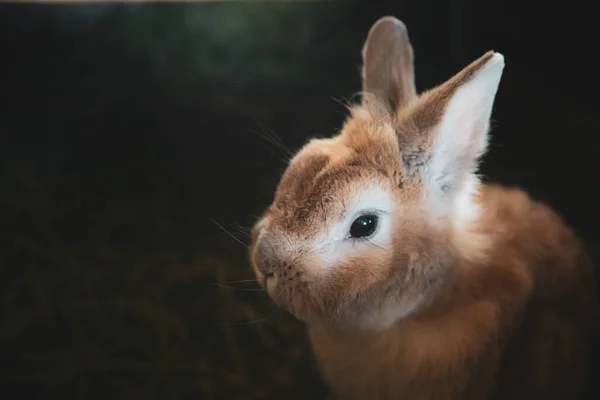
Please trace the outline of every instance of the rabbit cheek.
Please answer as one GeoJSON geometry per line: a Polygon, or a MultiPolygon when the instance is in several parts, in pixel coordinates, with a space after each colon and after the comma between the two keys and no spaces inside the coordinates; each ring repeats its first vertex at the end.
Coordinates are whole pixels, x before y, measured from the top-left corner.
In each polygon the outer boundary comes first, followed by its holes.
{"type": "Polygon", "coordinates": [[[333,270],[324,283],[319,288],[319,292],[314,295],[320,300],[318,305],[322,314],[327,318],[341,322],[352,322],[344,320],[349,318],[353,320],[363,313],[375,306],[377,289],[389,277],[389,256],[380,251],[373,250],[365,253],[358,257],[350,259],[333,270]]]}

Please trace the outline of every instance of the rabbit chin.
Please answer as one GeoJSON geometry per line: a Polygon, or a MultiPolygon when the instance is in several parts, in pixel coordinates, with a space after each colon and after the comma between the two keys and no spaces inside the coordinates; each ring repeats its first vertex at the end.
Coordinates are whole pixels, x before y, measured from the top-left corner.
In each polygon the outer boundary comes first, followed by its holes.
{"type": "Polygon", "coordinates": [[[268,292],[276,304],[310,327],[325,327],[331,330],[342,331],[346,330],[373,331],[382,331],[405,319],[418,312],[427,301],[425,295],[409,299],[396,299],[396,301],[388,301],[383,304],[375,299],[373,301],[351,302],[342,305],[331,312],[323,309],[323,304],[309,293],[308,291],[295,293],[293,298],[286,298],[279,293],[277,286],[267,283],[268,292]]]}
{"type": "Polygon", "coordinates": [[[400,304],[391,305],[378,309],[371,310],[370,312],[364,312],[356,313],[352,318],[348,318],[347,324],[360,329],[371,330],[383,330],[387,329],[393,325],[417,312],[422,302],[423,298],[419,298],[400,304]]]}

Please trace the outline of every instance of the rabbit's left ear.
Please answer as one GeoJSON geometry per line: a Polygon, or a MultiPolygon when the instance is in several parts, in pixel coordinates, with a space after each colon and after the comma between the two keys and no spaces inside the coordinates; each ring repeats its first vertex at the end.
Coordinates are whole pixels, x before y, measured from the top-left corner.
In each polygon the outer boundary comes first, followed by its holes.
{"type": "Polygon", "coordinates": [[[504,58],[501,54],[490,51],[468,66],[444,84],[423,94],[419,100],[404,115],[405,129],[400,131],[398,136],[404,163],[408,170],[418,171],[424,179],[428,193],[443,202],[456,195],[475,172],[478,166],[479,157],[485,152],[488,141],[488,129],[494,101],[504,67],[504,58]]]}
{"type": "Polygon", "coordinates": [[[406,26],[399,20],[390,16],[379,19],[372,27],[369,32],[362,51],[363,65],[363,103],[374,102],[379,106],[384,106],[383,111],[392,115],[409,103],[412,99],[416,98],[413,53],[406,26]]]}

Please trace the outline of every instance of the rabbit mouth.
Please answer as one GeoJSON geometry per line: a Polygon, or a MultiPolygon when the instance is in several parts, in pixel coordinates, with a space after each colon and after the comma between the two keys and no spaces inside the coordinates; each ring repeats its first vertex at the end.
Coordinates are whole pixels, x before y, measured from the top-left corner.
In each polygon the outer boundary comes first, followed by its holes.
{"type": "Polygon", "coordinates": [[[300,320],[306,322],[312,308],[310,304],[310,297],[308,291],[308,283],[300,281],[287,281],[281,277],[274,276],[265,278],[265,290],[275,305],[281,309],[289,313],[300,320]]]}
{"type": "Polygon", "coordinates": [[[270,296],[273,291],[274,291],[277,284],[277,278],[274,273],[271,273],[264,275],[262,281],[262,285],[270,296]]]}

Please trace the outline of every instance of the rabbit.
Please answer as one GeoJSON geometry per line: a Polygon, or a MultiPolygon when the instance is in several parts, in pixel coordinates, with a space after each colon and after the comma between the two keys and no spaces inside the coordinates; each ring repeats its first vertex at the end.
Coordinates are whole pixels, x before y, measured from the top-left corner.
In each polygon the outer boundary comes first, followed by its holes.
{"type": "Polygon", "coordinates": [[[598,337],[598,299],[593,266],[581,240],[557,213],[518,188],[480,182],[477,172],[479,161],[486,150],[493,104],[505,64],[503,54],[489,51],[444,83],[418,95],[415,88],[413,51],[405,24],[391,15],[377,20],[370,30],[362,51],[362,100],[349,108],[349,116],[336,136],[310,140],[292,157],[277,186],[273,201],[252,229],[249,257],[255,276],[275,304],[305,323],[318,368],[337,399],[384,399],[431,400],[468,399],[581,399],[588,385],[590,355],[598,337]]]}

